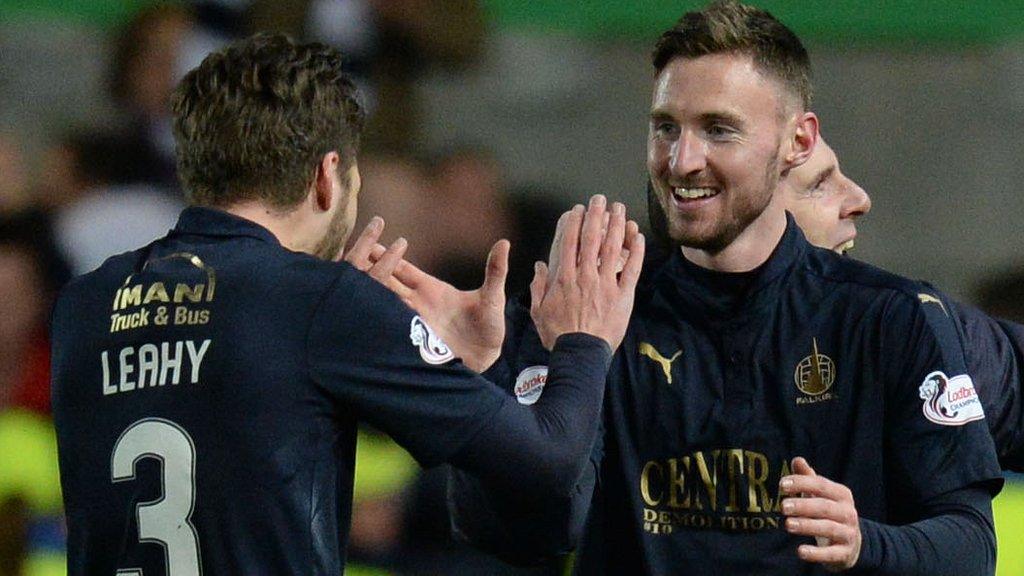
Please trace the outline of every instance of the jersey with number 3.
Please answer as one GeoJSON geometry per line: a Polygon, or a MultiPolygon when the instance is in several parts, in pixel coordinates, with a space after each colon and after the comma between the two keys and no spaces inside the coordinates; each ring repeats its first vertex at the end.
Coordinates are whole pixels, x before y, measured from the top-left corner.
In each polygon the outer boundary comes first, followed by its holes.
{"type": "Polygon", "coordinates": [[[250,222],[215,210],[188,208],[170,234],[143,249],[111,258],[99,269],[72,282],[60,295],[53,317],[53,404],[69,533],[68,560],[71,575],[340,574],[348,538],[356,422],[360,418],[387,432],[427,466],[452,457],[503,401],[499,393],[457,362],[441,340],[392,294],[347,264],[327,262],[284,249],[270,232],[250,222]]]}

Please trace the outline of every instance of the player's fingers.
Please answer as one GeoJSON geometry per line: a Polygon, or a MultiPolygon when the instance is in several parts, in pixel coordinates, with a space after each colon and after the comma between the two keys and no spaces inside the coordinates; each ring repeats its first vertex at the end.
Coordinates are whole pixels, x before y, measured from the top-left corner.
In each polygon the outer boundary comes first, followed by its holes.
{"type": "Polygon", "coordinates": [[[853,531],[850,527],[836,521],[825,519],[799,518],[787,518],[785,524],[786,530],[792,534],[813,537],[824,543],[819,545],[843,544],[851,542],[853,537],[853,531]]]}
{"type": "Polygon", "coordinates": [[[576,207],[563,213],[559,218],[549,251],[548,264],[550,271],[556,273],[559,268],[559,262],[561,251],[561,247],[565,233],[566,224],[571,213],[576,207]]]}
{"type": "Polygon", "coordinates": [[[408,244],[405,238],[399,238],[389,246],[387,250],[368,272],[369,275],[377,281],[387,285],[392,278],[393,272],[402,259],[406,251],[408,244]]]}
{"type": "Polygon", "coordinates": [[[424,281],[431,278],[431,276],[407,260],[403,259],[395,268],[393,275],[396,279],[400,281],[406,286],[414,290],[418,289],[424,281]]]}
{"type": "Polygon", "coordinates": [[[628,261],[630,252],[628,247],[634,242],[634,239],[639,232],[639,227],[635,221],[627,220],[626,222],[623,246],[619,258],[619,262],[617,265],[617,273],[621,273],[624,268],[627,261],[628,261]]]}
{"type": "Polygon", "coordinates": [[[624,250],[623,245],[625,237],[625,205],[615,202],[612,206],[606,234],[601,247],[601,264],[600,271],[603,278],[614,282],[615,275],[620,272],[624,261],[622,255],[624,250]]]}
{"type": "Polygon", "coordinates": [[[849,507],[826,498],[805,497],[801,498],[791,497],[783,500],[782,510],[784,515],[792,517],[800,517],[818,519],[827,519],[846,524],[850,523],[856,512],[849,507]]]}
{"type": "Polygon", "coordinates": [[[580,205],[576,205],[569,213],[566,219],[562,240],[558,250],[557,268],[552,267],[552,272],[560,278],[566,279],[575,277],[581,228],[584,222],[584,208],[580,205]]]}
{"type": "Polygon", "coordinates": [[[808,544],[798,546],[797,551],[798,557],[805,562],[844,565],[852,553],[849,546],[845,544],[841,545],[837,544],[821,547],[808,544]]]}
{"type": "Polygon", "coordinates": [[[602,245],[603,231],[605,226],[604,217],[606,212],[607,200],[603,195],[598,194],[591,198],[582,226],[579,250],[579,259],[580,269],[589,273],[596,273],[598,269],[598,259],[602,245]]]}
{"type": "Polygon", "coordinates": [[[816,476],[816,473],[805,458],[799,456],[792,459],[792,467],[794,474],[810,476],[816,476]]]}
{"type": "Polygon", "coordinates": [[[645,239],[643,235],[638,232],[633,235],[626,247],[630,253],[619,277],[619,287],[624,290],[634,291],[640,276],[644,259],[645,247],[645,239]]]}
{"type": "Polygon", "coordinates": [[[780,483],[780,492],[785,495],[806,495],[822,497],[841,502],[852,501],[852,494],[847,487],[822,476],[809,476],[792,475],[781,478],[780,483]]]}
{"type": "Polygon", "coordinates": [[[484,303],[490,305],[504,305],[504,289],[508,271],[508,264],[510,248],[509,240],[502,239],[495,243],[488,255],[485,271],[485,276],[481,291],[481,296],[484,303]]]}
{"type": "Polygon", "coordinates": [[[548,268],[543,262],[537,261],[534,266],[535,270],[533,279],[530,284],[531,304],[531,315],[535,317],[543,300],[546,290],[548,274],[548,268]]]}
{"type": "Polygon", "coordinates": [[[639,233],[639,227],[637,223],[632,220],[628,220],[626,224],[626,229],[625,238],[627,243],[635,236],[639,233]]]}
{"type": "Polygon", "coordinates": [[[353,244],[350,250],[344,255],[344,259],[359,269],[365,271],[368,269],[368,258],[371,251],[374,246],[378,241],[384,229],[384,220],[378,216],[374,216],[367,225],[353,244]]]}
{"type": "Polygon", "coordinates": [[[370,250],[369,256],[368,258],[371,263],[375,263],[377,261],[383,256],[387,249],[385,246],[379,243],[375,243],[370,250]]]}

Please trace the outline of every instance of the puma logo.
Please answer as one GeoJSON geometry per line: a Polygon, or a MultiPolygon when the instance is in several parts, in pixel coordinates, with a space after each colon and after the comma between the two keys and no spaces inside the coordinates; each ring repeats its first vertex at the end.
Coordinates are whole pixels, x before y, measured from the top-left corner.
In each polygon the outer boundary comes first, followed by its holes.
{"type": "Polygon", "coordinates": [[[918,297],[921,303],[933,303],[938,305],[943,310],[944,314],[949,315],[942,301],[937,298],[936,297],[926,293],[919,293],[918,297]]]}
{"type": "Polygon", "coordinates": [[[681,355],[681,350],[676,352],[671,358],[666,358],[659,353],[652,345],[646,342],[640,342],[639,349],[640,354],[647,357],[656,362],[660,365],[667,380],[667,384],[672,384],[671,364],[681,355]]]}

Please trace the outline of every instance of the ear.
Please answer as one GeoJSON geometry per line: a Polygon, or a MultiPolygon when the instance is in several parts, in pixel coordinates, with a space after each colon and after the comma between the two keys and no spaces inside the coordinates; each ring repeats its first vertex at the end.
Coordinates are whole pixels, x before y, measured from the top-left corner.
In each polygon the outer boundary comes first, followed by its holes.
{"type": "Polygon", "coordinates": [[[809,159],[819,139],[819,122],[817,116],[812,112],[801,112],[794,120],[795,126],[792,134],[788,153],[785,158],[786,170],[802,165],[809,159]]]}
{"type": "Polygon", "coordinates": [[[339,201],[341,176],[339,172],[340,166],[340,157],[337,151],[331,151],[323,156],[317,166],[314,184],[313,197],[315,207],[321,211],[329,211],[335,202],[339,201]]]}

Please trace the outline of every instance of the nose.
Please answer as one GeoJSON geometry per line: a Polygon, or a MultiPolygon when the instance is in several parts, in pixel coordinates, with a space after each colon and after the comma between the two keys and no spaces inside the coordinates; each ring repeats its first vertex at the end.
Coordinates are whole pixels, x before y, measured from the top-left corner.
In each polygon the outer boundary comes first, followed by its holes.
{"type": "Polygon", "coordinates": [[[685,177],[702,171],[706,166],[706,151],[704,142],[689,131],[683,131],[679,138],[673,145],[670,167],[674,176],[685,177]]]}
{"type": "Polygon", "coordinates": [[[855,182],[849,179],[849,184],[845,189],[842,218],[855,218],[866,214],[870,211],[872,203],[869,194],[855,182]]]}

